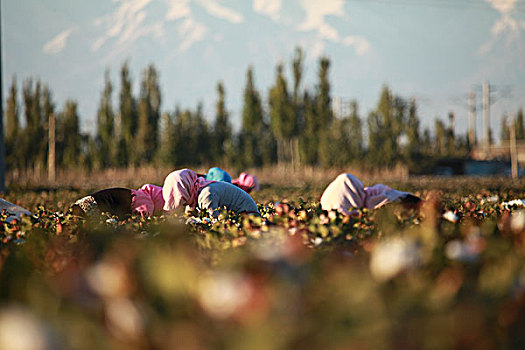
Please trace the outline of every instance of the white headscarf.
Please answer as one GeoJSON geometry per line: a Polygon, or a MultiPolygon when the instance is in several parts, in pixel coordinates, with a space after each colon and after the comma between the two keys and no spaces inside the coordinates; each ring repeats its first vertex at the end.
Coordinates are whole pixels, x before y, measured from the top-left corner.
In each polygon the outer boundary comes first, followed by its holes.
{"type": "Polygon", "coordinates": [[[358,178],[351,174],[343,173],[338,176],[325,190],[321,198],[321,205],[323,210],[337,210],[345,214],[350,215],[349,209],[354,208],[361,208],[376,209],[386,204],[394,201],[410,193],[395,190],[383,184],[377,184],[366,188],[358,178]]]}

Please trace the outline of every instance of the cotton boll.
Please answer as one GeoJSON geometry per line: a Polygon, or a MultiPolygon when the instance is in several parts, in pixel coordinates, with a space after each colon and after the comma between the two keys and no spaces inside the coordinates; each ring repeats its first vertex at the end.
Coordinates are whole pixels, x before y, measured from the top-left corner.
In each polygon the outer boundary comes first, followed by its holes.
{"type": "Polygon", "coordinates": [[[523,211],[513,212],[511,217],[510,226],[511,230],[515,233],[521,232],[525,227],[525,211],[523,211]]]}
{"type": "Polygon", "coordinates": [[[204,276],[199,283],[198,288],[198,300],[205,311],[210,315],[216,318],[223,319],[230,317],[236,311],[249,299],[250,290],[248,285],[242,276],[236,273],[222,272],[214,272],[204,276]]]}
{"type": "Polygon", "coordinates": [[[454,240],[447,243],[445,247],[445,253],[448,258],[452,260],[467,261],[471,261],[475,260],[478,256],[478,254],[470,249],[468,245],[458,240],[454,240]]]}
{"type": "Polygon", "coordinates": [[[321,237],[317,237],[313,239],[312,238],[312,242],[316,247],[322,244],[323,243],[323,239],[321,237]]]}
{"type": "Polygon", "coordinates": [[[524,207],[525,205],[525,200],[516,199],[507,202],[503,202],[502,205],[504,208],[509,209],[513,207],[524,207]]]}
{"type": "Polygon", "coordinates": [[[90,268],[86,272],[86,279],[90,287],[98,294],[103,297],[118,297],[126,294],[129,286],[127,273],[124,266],[114,262],[104,261],[98,263],[90,268]]]}
{"type": "Polygon", "coordinates": [[[475,261],[486,247],[486,240],[481,234],[480,230],[477,226],[476,228],[471,228],[468,234],[463,241],[456,239],[451,241],[446,244],[445,249],[445,253],[448,258],[452,260],[467,261],[475,261]]]}
{"type": "Polygon", "coordinates": [[[449,210],[443,214],[443,218],[448,221],[454,223],[456,223],[458,220],[458,216],[453,212],[449,210]]]}
{"type": "Polygon", "coordinates": [[[130,300],[123,298],[116,298],[108,300],[106,307],[106,316],[109,328],[115,336],[121,339],[137,339],[142,335],[144,322],[141,314],[135,305],[130,300]]]}
{"type": "Polygon", "coordinates": [[[419,261],[419,257],[417,244],[412,240],[398,238],[395,238],[384,241],[378,242],[373,250],[370,263],[370,269],[374,278],[379,281],[385,281],[391,279],[401,272],[417,265],[419,261]]]}
{"type": "Polygon", "coordinates": [[[56,345],[53,345],[48,334],[47,334],[43,325],[35,316],[25,309],[18,307],[10,307],[0,311],[0,349],[11,350],[42,350],[56,348],[56,345]]]}

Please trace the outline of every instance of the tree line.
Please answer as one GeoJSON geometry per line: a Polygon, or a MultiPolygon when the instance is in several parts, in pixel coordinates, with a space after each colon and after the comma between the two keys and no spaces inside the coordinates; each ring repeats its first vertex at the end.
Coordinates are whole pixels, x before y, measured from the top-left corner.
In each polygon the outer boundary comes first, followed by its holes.
{"type": "MultiPolygon", "coordinates": [[[[80,117],[76,100],[67,100],[61,110],[57,110],[50,88],[39,80],[28,79],[23,82],[19,94],[16,78],[12,79],[5,110],[5,135],[8,169],[42,169],[47,166],[48,154],[49,115],[56,116],[56,165],[60,168],[83,167],[90,169],[97,169],[155,164],[175,167],[219,164],[226,167],[246,168],[278,163],[332,167],[354,166],[363,168],[392,167],[400,163],[408,165],[411,170],[416,172],[433,161],[445,157],[466,157],[473,146],[468,143],[467,135],[456,135],[453,126],[453,114],[449,115],[449,124],[436,118],[433,133],[428,128],[421,130],[416,100],[399,97],[387,86],[383,86],[376,108],[365,117],[361,117],[357,101],[351,102],[349,110],[343,115],[334,114],[329,78],[330,60],[327,56],[318,59],[317,81],[312,88],[303,85],[304,55],[303,50],[297,47],[288,68],[292,79],[287,78],[285,63],[276,65],[274,82],[265,95],[256,89],[253,67],[247,69],[243,94],[242,123],[239,132],[233,131],[226,102],[226,92],[222,82],[217,82],[214,118],[204,116],[202,104],[184,109],[177,107],[171,111],[161,109],[160,74],[152,64],[142,71],[138,94],[133,91],[133,82],[128,62],[123,63],[120,69],[120,87],[117,106],[113,104],[114,85],[106,71],[96,118],[96,131],[94,135],[82,133],[79,126],[80,117]]],[[[524,139],[523,114],[521,109],[515,122],[517,139],[524,139]]],[[[501,130],[503,139],[508,136],[508,122],[501,130]]]]}

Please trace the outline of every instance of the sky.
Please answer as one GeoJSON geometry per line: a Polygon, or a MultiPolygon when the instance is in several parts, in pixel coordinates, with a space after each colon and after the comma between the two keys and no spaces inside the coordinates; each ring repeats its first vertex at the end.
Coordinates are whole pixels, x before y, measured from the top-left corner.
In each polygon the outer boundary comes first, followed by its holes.
{"type": "Polygon", "coordinates": [[[325,56],[331,59],[330,78],[332,95],[344,101],[357,100],[362,119],[376,106],[382,87],[386,84],[397,96],[415,98],[423,127],[433,126],[436,117],[448,122],[448,112],[454,112],[456,133],[465,133],[468,127],[468,94],[475,90],[478,108],[476,125],[478,140],[482,134],[482,82],[489,82],[492,90],[491,123],[495,137],[499,136],[502,115],[525,106],[525,0],[219,0],[5,0],[1,2],[3,85],[4,100],[14,75],[19,84],[29,78],[38,78],[50,87],[57,108],[62,109],[67,99],[78,101],[82,129],[90,133],[96,130],[96,115],[104,80],[104,71],[108,68],[114,87],[114,107],[118,106],[119,72],[123,63],[128,61],[134,83],[134,93],[138,97],[141,72],[151,63],[159,70],[163,111],[173,111],[176,106],[193,109],[202,101],[207,119],[213,120],[217,83],[222,80],[226,91],[226,102],[235,128],[239,127],[246,72],[249,66],[253,67],[257,87],[265,100],[274,80],[277,63],[283,62],[291,87],[292,79],[290,66],[296,46],[302,47],[306,55],[304,88],[311,90],[315,88],[319,58],[325,56]]]}

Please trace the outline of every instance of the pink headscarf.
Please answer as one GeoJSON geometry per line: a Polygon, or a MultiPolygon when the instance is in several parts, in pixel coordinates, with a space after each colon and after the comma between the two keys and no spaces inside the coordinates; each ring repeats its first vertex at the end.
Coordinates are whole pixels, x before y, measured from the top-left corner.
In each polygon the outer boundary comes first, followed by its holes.
{"type": "Polygon", "coordinates": [[[258,191],[259,189],[259,183],[257,177],[253,175],[249,174],[245,172],[242,172],[237,179],[232,180],[232,184],[236,185],[243,189],[244,190],[249,193],[252,190],[258,191]]]}
{"type": "Polygon", "coordinates": [[[197,205],[197,201],[200,190],[214,181],[208,181],[204,178],[198,176],[197,173],[189,169],[184,169],[180,170],[174,171],[167,176],[164,182],[163,189],[163,197],[165,202],[163,210],[170,212],[173,211],[182,206],[188,206],[194,209],[197,205]]]}
{"type": "Polygon", "coordinates": [[[136,190],[132,190],[133,197],[131,203],[132,213],[137,213],[143,216],[151,216],[158,213],[162,212],[164,204],[165,203],[163,197],[162,187],[157,186],[150,184],[144,184],[140,189],[136,190]]]}

